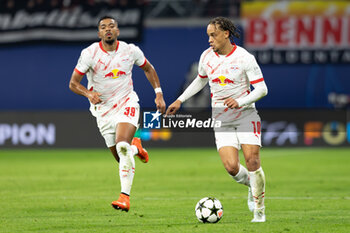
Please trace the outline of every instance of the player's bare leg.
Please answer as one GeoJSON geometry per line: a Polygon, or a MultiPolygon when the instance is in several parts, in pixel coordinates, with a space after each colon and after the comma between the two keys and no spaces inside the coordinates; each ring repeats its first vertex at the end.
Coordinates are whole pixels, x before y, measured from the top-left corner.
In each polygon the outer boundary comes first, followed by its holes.
{"type": "Polygon", "coordinates": [[[264,199],[265,193],[265,177],[264,173],[260,164],[260,146],[256,145],[242,145],[242,148],[246,162],[247,167],[249,172],[250,182],[252,194],[255,202],[254,215],[252,222],[266,222],[265,211],[264,199]]]}
{"type": "Polygon", "coordinates": [[[121,185],[121,193],[118,200],[112,202],[112,206],[117,209],[120,209],[124,211],[128,211],[130,207],[130,203],[129,198],[130,193],[135,171],[135,163],[134,156],[135,152],[132,148],[130,144],[136,130],[135,126],[129,123],[118,123],[116,130],[116,147],[117,155],[119,158],[119,173],[121,185]]]}
{"type": "Polygon", "coordinates": [[[244,166],[240,164],[238,152],[238,149],[234,147],[228,146],[224,147],[219,148],[219,153],[224,166],[227,171],[233,178],[238,183],[248,186],[248,206],[249,210],[253,212],[254,210],[254,200],[251,191],[249,177],[248,171],[244,166]]]}
{"type": "Polygon", "coordinates": [[[109,148],[114,157],[119,164],[119,158],[116,148],[115,144],[114,146],[110,147],[109,148]]]}
{"type": "Polygon", "coordinates": [[[237,175],[240,169],[240,165],[239,161],[238,150],[235,148],[231,146],[224,146],[219,149],[219,154],[222,162],[227,172],[233,177],[237,175]]]}

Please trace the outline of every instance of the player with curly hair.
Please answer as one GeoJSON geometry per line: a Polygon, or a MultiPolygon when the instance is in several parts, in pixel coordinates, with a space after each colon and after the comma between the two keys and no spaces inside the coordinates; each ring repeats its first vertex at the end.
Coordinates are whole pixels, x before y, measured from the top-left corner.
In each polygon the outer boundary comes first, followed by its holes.
{"type": "Polygon", "coordinates": [[[121,187],[121,191],[118,200],[112,202],[113,208],[128,211],[130,207],[130,201],[129,197],[133,181],[135,170],[135,164],[134,155],[138,156],[144,163],[148,162],[149,157],[147,151],[142,147],[140,138],[133,138],[138,125],[140,110],[137,93],[133,90],[132,69],[134,64],[141,68],[154,89],[155,93],[155,103],[158,110],[163,113],[165,112],[165,103],[158,76],[153,66],[145,57],[139,47],[117,40],[120,33],[117,22],[112,16],[103,16],[98,23],[98,35],[101,41],[94,43],[82,51],[78,62],[73,72],[69,85],[70,89],[75,93],[87,97],[90,103],[90,110],[93,116],[96,117],[98,127],[102,136],[104,137],[106,144],[119,164],[119,172],[121,187]],[[81,80],[86,75],[89,83],[87,88],[81,84],[81,80]]]}
{"type": "Polygon", "coordinates": [[[265,187],[265,176],[260,161],[261,133],[261,121],[259,116],[255,107],[255,102],[267,94],[267,88],[261,70],[254,57],[242,47],[236,45],[233,41],[233,37],[239,37],[238,29],[229,19],[222,17],[216,17],[210,21],[207,27],[207,32],[209,39],[210,48],[203,52],[200,58],[198,69],[198,75],[179,98],[170,105],[167,110],[167,115],[175,114],[181,106],[181,104],[199,91],[209,82],[212,99],[212,117],[216,120],[221,122],[221,127],[214,128],[217,148],[223,164],[228,173],[239,183],[248,186],[248,207],[254,214],[253,222],[265,222],[265,207],[264,203],[265,187]],[[247,168],[240,164],[238,151],[242,148],[247,168]],[[251,91],[251,85],[255,88],[251,91]]]}

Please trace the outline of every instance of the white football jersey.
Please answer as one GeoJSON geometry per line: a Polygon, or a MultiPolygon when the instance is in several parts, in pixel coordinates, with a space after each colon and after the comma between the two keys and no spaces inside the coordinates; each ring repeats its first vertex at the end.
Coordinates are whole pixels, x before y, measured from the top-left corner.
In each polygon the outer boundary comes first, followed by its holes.
{"type": "Polygon", "coordinates": [[[141,67],[145,65],[147,61],[143,53],[138,47],[133,44],[128,44],[119,40],[115,51],[105,51],[102,46],[102,42],[97,42],[84,49],[75,68],[75,71],[81,74],[86,74],[88,81],[88,90],[92,90],[101,93],[101,97],[102,103],[93,106],[92,103],[90,110],[94,113],[94,109],[109,108],[125,100],[125,98],[130,97],[134,99],[138,98],[133,89],[132,72],[133,65],[135,64],[141,67]]]}
{"type": "Polygon", "coordinates": [[[214,119],[218,117],[219,112],[225,111],[225,115],[231,115],[231,120],[239,119],[244,110],[255,110],[255,104],[245,105],[238,109],[229,109],[223,105],[225,99],[229,97],[236,99],[243,97],[249,94],[251,90],[249,85],[264,81],[262,73],[253,55],[240,46],[234,45],[233,49],[228,55],[220,55],[209,48],[202,53],[199,64],[198,73],[201,78],[208,78],[211,91],[213,114],[214,119]]]}

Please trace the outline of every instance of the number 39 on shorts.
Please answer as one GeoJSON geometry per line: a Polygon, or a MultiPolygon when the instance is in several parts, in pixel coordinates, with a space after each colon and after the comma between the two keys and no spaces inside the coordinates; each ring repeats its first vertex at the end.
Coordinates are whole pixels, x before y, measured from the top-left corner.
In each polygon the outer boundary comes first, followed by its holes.
{"type": "Polygon", "coordinates": [[[126,107],[125,110],[124,115],[134,117],[135,115],[135,111],[136,113],[135,107],[126,107]]]}

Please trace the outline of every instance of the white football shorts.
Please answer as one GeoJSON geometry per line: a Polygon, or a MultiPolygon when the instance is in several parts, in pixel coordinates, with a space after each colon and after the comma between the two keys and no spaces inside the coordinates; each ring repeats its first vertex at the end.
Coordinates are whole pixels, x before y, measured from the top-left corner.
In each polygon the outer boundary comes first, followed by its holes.
{"type": "Polygon", "coordinates": [[[250,114],[242,119],[227,125],[223,126],[220,128],[214,128],[217,149],[218,151],[221,147],[228,146],[232,146],[240,150],[242,144],[255,145],[261,146],[261,120],[258,114],[255,111],[250,114]]]}
{"type": "MultiPolygon", "coordinates": [[[[115,145],[116,129],[118,123],[129,123],[133,125],[138,129],[138,125],[140,113],[140,107],[138,101],[138,97],[137,99],[133,98],[128,101],[122,106],[118,109],[111,109],[106,115],[100,114],[96,117],[97,123],[99,130],[105,141],[107,147],[111,147],[115,145]]],[[[104,113],[109,110],[103,109],[104,113]]]]}

